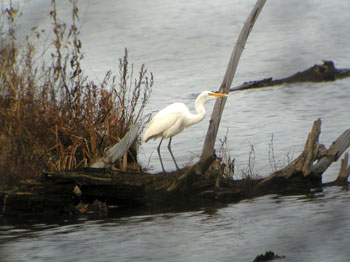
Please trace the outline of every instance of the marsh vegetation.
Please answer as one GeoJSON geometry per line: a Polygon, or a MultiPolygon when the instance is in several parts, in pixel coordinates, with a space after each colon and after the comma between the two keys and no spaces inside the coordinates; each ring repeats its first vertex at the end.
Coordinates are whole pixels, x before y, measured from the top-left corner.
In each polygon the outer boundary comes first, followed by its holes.
{"type": "MultiPolygon", "coordinates": [[[[80,64],[84,58],[83,45],[79,38],[79,11],[76,0],[70,1],[72,5],[71,22],[61,21],[57,13],[56,1],[52,0],[52,9],[49,14],[52,26],[49,31],[34,27],[22,43],[16,40],[16,24],[21,15],[20,6],[10,2],[9,6],[1,11],[0,20],[0,146],[0,185],[13,185],[20,179],[37,177],[44,170],[49,171],[70,170],[87,166],[103,154],[104,150],[116,143],[123,137],[133,123],[144,123],[146,118],[143,111],[151,93],[154,78],[143,66],[136,72],[128,60],[128,53],[126,49],[124,55],[119,61],[117,72],[107,71],[102,82],[89,80],[80,64]]],[[[137,169],[137,140],[129,151],[129,160],[137,169]]]]}

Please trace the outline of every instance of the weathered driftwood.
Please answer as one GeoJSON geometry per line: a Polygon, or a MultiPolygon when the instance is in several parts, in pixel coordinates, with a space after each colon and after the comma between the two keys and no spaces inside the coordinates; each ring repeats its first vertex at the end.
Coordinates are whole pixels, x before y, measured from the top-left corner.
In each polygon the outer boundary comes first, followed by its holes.
{"type": "MultiPolygon", "coordinates": [[[[321,120],[319,119],[314,122],[311,132],[309,134],[302,153],[290,164],[286,167],[275,172],[260,182],[257,186],[258,189],[269,188],[269,190],[274,190],[279,187],[279,192],[285,191],[285,188],[280,188],[281,184],[285,185],[288,184],[294,186],[293,190],[298,187],[298,183],[301,190],[308,189],[313,186],[322,184],[322,175],[330,165],[340,157],[350,145],[350,129],[346,130],[328,149],[323,145],[319,143],[319,136],[321,132],[321,120]]],[[[347,156],[344,157],[340,173],[337,179],[337,183],[346,183],[350,172],[350,169],[347,165],[347,156]]]]}
{"type": "Polygon", "coordinates": [[[312,82],[333,81],[344,78],[350,77],[350,68],[336,68],[333,61],[323,61],[323,64],[321,65],[316,64],[310,68],[301,72],[297,72],[297,73],[291,76],[285,78],[279,79],[267,78],[260,80],[246,82],[239,86],[230,88],[230,92],[236,91],[240,91],[249,89],[267,87],[275,86],[285,84],[297,83],[306,82],[312,82]]]}
{"type": "Polygon", "coordinates": [[[341,161],[341,165],[338,176],[336,180],[336,184],[337,183],[343,184],[346,183],[348,178],[350,174],[350,166],[348,165],[349,155],[350,154],[346,153],[345,152],[343,160],[342,158],[341,161]]]}
{"type": "Polygon", "coordinates": [[[324,150],[322,157],[317,163],[312,166],[312,171],[311,169],[312,174],[316,175],[317,176],[321,176],[329,166],[341,156],[350,145],[350,129],[348,129],[341,134],[337,140],[332,143],[328,150],[324,150]]]}
{"type": "Polygon", "coordinates": [[[135,124],[131,126],[129,130],[125,135],[120,141],[120,142],[116,144],[110,148],[105,151],[104,156],[99,159],[93,164],[90,166],[93,168],[111,168],[120,158],[124,156],[123,162],[124,161],[123,167],[124,166],[126,165],[126,154],[129,149],[134,142],[139,132],[140,128],[140,124],[135,124]]]}

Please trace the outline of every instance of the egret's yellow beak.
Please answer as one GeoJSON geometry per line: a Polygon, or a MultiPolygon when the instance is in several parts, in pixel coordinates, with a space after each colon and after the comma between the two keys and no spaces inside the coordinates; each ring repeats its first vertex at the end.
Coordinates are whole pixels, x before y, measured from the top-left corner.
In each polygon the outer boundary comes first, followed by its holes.
{"type": "Polygon", "coordinates": [[[216,97],[227,97],[228,95],[227,94],[219,93],[212,92],[208,95],[216,97]]]}

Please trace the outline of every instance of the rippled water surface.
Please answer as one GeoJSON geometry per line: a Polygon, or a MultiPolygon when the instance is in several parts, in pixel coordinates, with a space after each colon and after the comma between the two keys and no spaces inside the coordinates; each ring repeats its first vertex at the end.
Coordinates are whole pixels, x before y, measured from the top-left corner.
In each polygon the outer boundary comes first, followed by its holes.
{"type": "Polygon", "coordinates": [[[350,254],[349,248],[350,220],[349,190],[333,187],[311,196],[292,196],[288,197],[268,196],[252,200],[243,201],[217,210],[213,209],[173,214],[172,213],[100,220],[88,220],[68,221],[49,224],[48,222],[26,221],[20,225],[12,225],[9,221],[0,227],[0,253],[2,262],[23,261],[183,261],[252,261],[257,255],[269,250],[286,257],[285,261],[348,261],[350,254]]]}
{"type": "MultiPolygon", "coordinates": [[[[0,240],[0,261],[243,261],[252,261],[255,256],[271,249],[278,254],[286,256],[286,261],[348,261],[350,237],[350,197],[348,189],[332,187],[321,193],[306,197],[286,197],[268,196],[231,205],[218,210],[205,210],[175,214],[161,214],[102,220],[53,221],[2,221],[0,240]]],[[[155,79],[151,100],[146,109],[146,113],[157,110],[170,103],[181,100],[193,110],[193,101],[198,93],[204,90],[216,90],[220,85],[236,38],[255,1],[232,1],[228,0],[208,1],[199,0],[185,1],[159,0],[103,0],[99,1],[87,0],[80,3],[80,28],[85,58],[83,66],[91,79],[102,81],[104,73],[111,69],[117,71],[118,61],[126,46],[129,50],[129,57],[135,69],[145,62],[147,69],[153,72],[155,79]]],[[[271,171],[268,151],[272,135],[277,165],[288,162],[287,155],[294,158],[299,154],[314,121],[319,118],[323,120],[320,141],[328,146],[346,129],[350,128],[350,79],[333,82],[296,84],[232,93],[227,102],[218,137],[222,139],[227,134],[230,153],[236,160],[236,176],[240,177],[240,171],[246,167],[251,143],[255,150],[255,172],[265,176],[271,171]]],[[[332,59],[338,67],[350,67],[350,2],[346,0],[327,1],[323,0],[292,1],[268,0],[249,38],[238,67],[234,81],[234,85],[267,77],[285,77],[310,67],[324,59],[332,59]]],[[[195,160],[200,153],[209,119],[208,115],[205,120],[185,131],[173,139],[173,150],[179,164],[183,166],[195,160]]],[[[23,1],[23,15],[19,22],[19,40],[33,26],[48,27],[48,0],[23,1]]],[[[140,160],[144,166],[156,172],[161,168],[155,150],[158,140],[141,146],[140,160]]],[[[59,14],[66,19],[70,18],[68,1],[58,1],[59,14]]],[[[325,180],[334,180],[339,168],[336,163],[325,175],[325,180]]],[[[163,153],[166,169],[175,169],[165,147],[163,153]]],[[[206,106],[210,114],[213,103],[209,102],[206,106]]]]}

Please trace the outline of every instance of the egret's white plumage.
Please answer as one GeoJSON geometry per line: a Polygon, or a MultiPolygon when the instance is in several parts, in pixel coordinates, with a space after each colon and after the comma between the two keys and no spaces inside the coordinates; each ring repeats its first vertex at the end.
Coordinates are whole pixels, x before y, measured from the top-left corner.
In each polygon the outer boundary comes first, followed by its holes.
{"type": "Polygon", "coordinates": [[[209,91],[203,91],[197,98],[195,102],[195,109],[197,114],[191,113],[185,104],[181,103],[174,103],[166,107],[157,113],[151,121],[143,136],[143,142],[147,142],[152,139],[162,138],[157,149],[164,174],[165,172],[160,154],[160,147],[162,142],[164,138],[170,138],[168,146],[169,151],[178,170],[177,164],[171,150],[171,141],[172,137],[178,134],[188,127],[201,121],[205,117],[206,111],[204,107],[204,103],[209,100],[221,97],[228,96],[225,94],[217,93],[209,91]]]}

